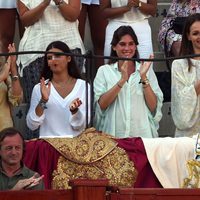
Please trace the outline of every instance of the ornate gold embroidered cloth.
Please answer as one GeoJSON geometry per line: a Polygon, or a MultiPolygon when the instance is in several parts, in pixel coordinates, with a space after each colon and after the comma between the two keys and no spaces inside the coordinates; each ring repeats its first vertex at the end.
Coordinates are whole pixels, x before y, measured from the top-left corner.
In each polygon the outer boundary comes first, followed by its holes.
{"type": "Polygon", "coordinates": [[[58,161],[57,168],[53,173],[53,178],[52,185],[53,189],[66,189],[70,188],[67,182],[72,179],[81,178],[94,179],[105,178],[109,180],[109,185],[120,186],[133,186],[137,176],[137,172],[132,161],[130,161],[125,151],[121,148],[117,147],[117,143],[107,135],[103,133],[98,132],[93,128],[88,129],[78,136],[74,138],[54,138],[44,139],[59,151],[61,155],[58,161]]]}

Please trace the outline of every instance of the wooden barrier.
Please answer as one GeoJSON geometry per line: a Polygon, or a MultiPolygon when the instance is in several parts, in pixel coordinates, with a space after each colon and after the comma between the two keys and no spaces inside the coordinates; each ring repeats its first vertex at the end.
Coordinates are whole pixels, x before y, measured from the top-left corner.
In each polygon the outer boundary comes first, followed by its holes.
{"type": "Polygon", "coordinates": [[[78,180],[74,180],[70,181],[70,185],[72,186],[73,196],[74,197],[73,200],[106,200],[106,186],[108,186],[108,180],[92,180],[76,179],[78,180]]]}
{"type": "Polygon", "coordinates": [[[12,191],[4,191],[0,192],[0,200],[42,200],[200,200],[200,189],[166,189],[150,188],[146,189],[126,188],[108,188],[108,180],[91,180],[79,179],[70,181],[70,185],[72,186],[72,189],[66,190],[48,190],[38,191],[34,190],[12,191]]]}
{"type": "Polygon", "coordinates": [[[66,190],[43,190],[39,191],[33,190],[10,191],[1,191],[0,194],[0,200],[106,200],[106,186],[108,185],[108,181],[106,180],[89,180],[79,179],[70,181],[70,182],[72,189],[66,190]]]}
{"type": "Polygon", "coordinates": [[[20,191],[4,191],[0,192],[0,200],[74,200],[72,190],[43,190],[39,191],[33,190],[22,190],[20,191]]]}
{"type": "Polygon", "coordinates": [[[200,190],[198,189],[160,189],[154,188],[144,189],[124,188],[120,188],[116,191],[114,191],[110,193],[108,200],[199,200],[200,198],[200,190]]]}

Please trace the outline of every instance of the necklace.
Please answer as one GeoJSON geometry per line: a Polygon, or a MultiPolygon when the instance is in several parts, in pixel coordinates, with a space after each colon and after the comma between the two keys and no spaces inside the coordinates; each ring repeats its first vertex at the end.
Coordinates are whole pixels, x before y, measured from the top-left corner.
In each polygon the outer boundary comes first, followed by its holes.
{"type": "Polygon", "coordinates": [[[55,86],[61,88],[66,88],[66,86],[70,83],[72,83],[70,82],[74,79],[71,77],[70,77],[66,80],[68,81],[57,83],[59,82],[57,82],[53,80],[52,81],[55,86]]]}

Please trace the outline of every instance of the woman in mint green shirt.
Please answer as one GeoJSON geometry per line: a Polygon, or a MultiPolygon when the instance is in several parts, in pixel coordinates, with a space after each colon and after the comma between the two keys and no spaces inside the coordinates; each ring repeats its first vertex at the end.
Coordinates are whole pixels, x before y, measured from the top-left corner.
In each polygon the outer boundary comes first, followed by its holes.
{"type": "MultiPolygon", "coordinates": [[[[98,70],[94,82],[95,106],[95,118],[94,123],[97,130],[106,132],[116,137],[143,137],[150,138],[158,136],[157,130],[159,126],[159,122],[162,116],[161,110],[163,98],[163,95],[160,89],[154,72],[151,66],[151,62],[147,62],[141,63],[128,60],[119,60],[110,58],[109,64],[101,66],[98,70]]],[[[138,41],[134,31],[130,26],[120,26],[114,33],[111,45],[111,57],[135,58],[139,57],[137,49],[138,41]]],[[[149,58],[153,58],[152,54],[149,58]]]]}

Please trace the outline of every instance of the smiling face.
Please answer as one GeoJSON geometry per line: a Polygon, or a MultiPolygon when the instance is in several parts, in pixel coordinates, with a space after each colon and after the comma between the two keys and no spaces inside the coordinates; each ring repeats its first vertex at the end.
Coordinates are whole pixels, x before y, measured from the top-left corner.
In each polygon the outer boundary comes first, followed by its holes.
{"type": "MultiPolygon", "coordinates": [[[[51,53],[50,53],[47,55],[47,59],[48,65],[53,73],[64,73],[62,72],[67,71],[67,67],[68,63],[69,62],[71,61],[71,57],[69,56],[62,55],[58,55],[51,53]]],[[[64,51],[60,51],[62,50],[55,48],[53,48],[49,50],[49,52],[62,52],[64,51]]]]}
{"type": "Polygon", "coordinates": [[[200,54],[200,21],[197,21],[195,22],[191,25],[189,34],[188,35],[188,41],[189,39],[192,43],[193,49],[195,54],[200,54]]]}
{"type": "Polygon", "coordinates": [[[2,163],[2,166],[20,166],[20,162],[22,158],[23,154],[23,141],[19,134],[15,134],[17,135],[9,136],[5,137],[3,141],[1,142],[0,151],[0,155],[2,163]]]}
{"type": "Polygon", "coordinates": [[[122,36],[120,40],[117,44],[117,45],[113,47],[113,50],[116,51],[117,56],[120,57],[127,58],[131,58],[135,55],[136,51],[136,45],[132,37],[128,34],[123,36],[122,36]]]}

